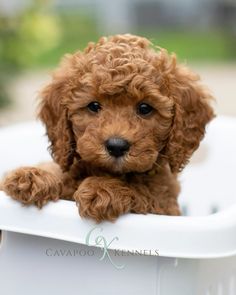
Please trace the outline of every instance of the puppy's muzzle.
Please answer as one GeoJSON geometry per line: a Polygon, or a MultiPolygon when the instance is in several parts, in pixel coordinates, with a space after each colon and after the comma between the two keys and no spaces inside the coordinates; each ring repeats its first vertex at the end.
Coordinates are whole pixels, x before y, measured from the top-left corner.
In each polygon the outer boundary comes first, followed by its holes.
{"type": "Polygon", "coordinates": [[[118,158],[124,156],[125,153],[127,153],[130,147],[130,146],[129,142],[121,138],[115,137],[111,137],[113,138],[109,138],[105,143],[105,146],[109,154],[114,157],[118,158]]]}

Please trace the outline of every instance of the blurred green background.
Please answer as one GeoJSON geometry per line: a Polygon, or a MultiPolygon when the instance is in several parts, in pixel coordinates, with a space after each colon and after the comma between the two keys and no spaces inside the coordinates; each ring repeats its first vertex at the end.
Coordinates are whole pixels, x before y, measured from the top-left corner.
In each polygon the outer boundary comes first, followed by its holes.
{"type": "Polygon", "coordinates": [[[181,61],[186,61],[192,63],[209,63],[213,64],[220,63],[234,63],[236,56],[236,0],[181,0],[177,1],[171,0],[118,0],[114,1],[104,0],[81,0],[76,1],[70,0],[57,0],[53,1],[45,0],[18,1],[14,0],[0,0],[0,109],[8,105],[11,100],[11,92],[9,86],[13,80],[20,76],[24,72],[36,72],[45,69],[53,69],[63,54],[73,52],[79,49],[83,49],[89,41],[95,41],[102,35],[108,35],[116,33],[124,33],[128,32],[145,36],[151,39],[154,44],[167,48],[171,52],[175,52],[181,61]]]}

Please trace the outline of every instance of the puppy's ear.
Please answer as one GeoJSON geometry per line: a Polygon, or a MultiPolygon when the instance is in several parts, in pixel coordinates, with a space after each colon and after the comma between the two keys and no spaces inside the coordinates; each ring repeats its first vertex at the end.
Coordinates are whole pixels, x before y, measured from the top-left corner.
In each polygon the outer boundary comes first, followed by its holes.
{"type": "Polygon", "coordinates": [[[212,98],[210,93],[198,83],[199,77],[191,72],[189,69],[181,65],[177,65],[175,56],[169,57],[169,65],[170,67],[167,75],[169,96],[174,100],[174,114],[172,126],[168,140],[164,152],[167,157],[171,169],[174,173],[179,172],[185,167],[194,151],[198,148],[200,142],[204,136],[206,124],[214,117],[213,109],[210,105],[212,98]]]}
{"type": "Polygon", "coordinates": [[[68,111],[65,104],[63,106],[64,86],[64,82],[63,80],[59,82],[54,81],[43,89],[40,96],[41,97],[41,101],[38,115],[46,127],[48,137],[51,143],[50,148],[51,153],[54,160],[59,164],[63,171],[67,171],[73,162],[73,160],[75,153],[75,145],[73,133],[71,123],[68,117],[68,111]]]}

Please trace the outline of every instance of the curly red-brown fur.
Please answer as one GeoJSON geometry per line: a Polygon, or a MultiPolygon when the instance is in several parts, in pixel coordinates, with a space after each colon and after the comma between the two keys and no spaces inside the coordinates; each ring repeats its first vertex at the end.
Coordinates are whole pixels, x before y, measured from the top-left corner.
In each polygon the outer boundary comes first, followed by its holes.
{"type": "Polygon", "coordinates": [[[183,169],[198,146],[205,133],[205,125],[215,116],[209,102],[212,98],[208,91],[199,84],[199,77],[191,72],[187,67],[177,63],[175,55],[169,55],[165,49],[155,49],[147,39],[127,34],[101,38],[96,44],[90,43],[83,53],[79,51],[72,55],[66,55],[60,67],[55,71],[52,81],[41,93],[41,100],[39,116],[46,126],[48,136],[51,143],[51,151],[54,161],[58,164],[53,172],[49,166],[42,173],[42,168],[20,169],[12,173],[5,181],[5,189],[8,194],[26,203],[35,203],[43,199],[55,198],[55,194],[60,194],[59,184],[63,182],[61,198],[76,200],[81,216],[92,218],[98,222],[105,220],[113,221],[121,214],[132,212],[145,214],[150,213],[176,215],[180,214],[177,202],[179,187],[176,174],[183,169]],[[125,156],[117,160],[109,154],[104,144],[106,140],[115,136],[127,140],[130,144],[130,149],[125,156]],[[137,115],[137,106],[141,103],[152,105],[153,111],[147,116],[137,115]],[[86,108],[92,100],[100,103],[101,109],[100,113],[93,113],[86,108]],[[32,185],[21,187],[24,179],[30,180],[32,185]],[[40,192],[40,198],[32,189],[35,185],[40,192]]]}
{"type": "Polygon", "coordinates": [[[57,176],[45,170],[39,168],[31,167],[23,167],[15,170],[8,174],[4,182],[4,188],[5,192],[15,199],[20,201],[26,205],[35,204],[40,208],[44,205],[50,200],[57,201],[62,191],[62,184],[60,180],[57,176]]]}

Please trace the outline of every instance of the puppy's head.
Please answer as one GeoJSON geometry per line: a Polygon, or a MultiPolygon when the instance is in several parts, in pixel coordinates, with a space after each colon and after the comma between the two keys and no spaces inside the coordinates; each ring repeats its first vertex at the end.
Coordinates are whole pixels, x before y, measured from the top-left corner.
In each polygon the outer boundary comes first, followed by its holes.
{"type": "Polygon", "coordinates": [[[159,49],[157,53],[151,48],[150,43],[147,39],[130,35],[119,35],[108,38],[101,38],[97,44],[90,43],[84,51],[66,56],[58,70],[54,73],[52,82],[43,90],[39,116],[46,126],[48,136],[51,142],[52,155],[64,171],[68,170],[74,161],[80,159],[84,161],[113,173],[144,172],[149,170],[161,159],[169,162],[172,172],[178,172],[183,168],[203,137],[206,125],[213,116],[213,111],[209,105],[210,95],[203,87],[198,84],[198,77],[183,66],[177,64],[175,56],[169,54],[163,49],[159,49]]]}

